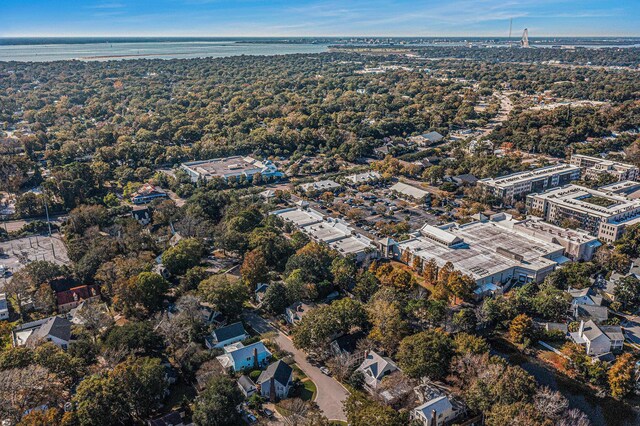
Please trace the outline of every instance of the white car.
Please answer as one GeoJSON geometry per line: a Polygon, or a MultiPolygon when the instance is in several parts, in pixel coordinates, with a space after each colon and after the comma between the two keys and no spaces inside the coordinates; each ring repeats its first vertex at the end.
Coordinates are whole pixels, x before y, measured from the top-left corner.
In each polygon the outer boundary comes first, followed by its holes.
{"type": "Polygon", "coordinates": [[[322,366],[324,367],[320,367],[320,371],[324,374],[328,376],[330,375],[330,370],[326,367],[322,366]]]}

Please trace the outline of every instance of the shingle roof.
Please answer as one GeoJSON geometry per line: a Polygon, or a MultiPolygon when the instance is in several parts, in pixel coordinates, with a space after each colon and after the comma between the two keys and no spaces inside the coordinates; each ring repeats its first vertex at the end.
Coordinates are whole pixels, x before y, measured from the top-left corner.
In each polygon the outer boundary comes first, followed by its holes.
{"type": "Polygon", "coordinates": [[[97,285],[85,285],[72,288],[69,290],[56,293],[57,302],[58,306],[67,304],[71,303],[75,301],[80,301],[85,300],[100,294],[100,287],[97,285]]]}
{"type": "Polygon", "coordinates": [[[256,343],[239,348],[227,354],[234,360],[234,364],[239,361],[246,358],[253,356],[254,352],[254,349],[256,349],[258,354],[266,352],[266,353],[271,354],[267,349],[262,342],[256,342],[256,343]]]}
{"type": "Polygon", "coordinates": [[[367,354],[365,359],[361,365],[360,365],[359,369],[365,370],[369,369],[372,373],[372,377],[378,380],[384,376],[385,371],[389,371],[391,372],[397,370],[397,366],[395,364],[391,359],[387,357],[383,357],[372,351],[367,354]]]}
{"type": "Polygon", "coordinates": [[[281,360],[276,362],[269,365],[266,370],[261,373],[257,381],[258,385],[266,382],[273,378],[282,385],[286,385],[291,377],[292,371],[293,371],[291,367],[281,360]]]}
{"type": "Polygon", "coordinates": [[[64,341],[69,341],[71,337],[71,329],[72,323],[64,318],[55,316],[47,319],[29,336],[28,341],[36,341],[40,339],[45,339],[49,336],[55,337],[64,341]]]}
{"type": "Polygon", "coordinates": [[[241,322],[237,322],[215,330],[211,333],[217,341],[217,342],[221,342],[238,337],[244,334],[247,334],[241,322]]]}
{"type": "Polygon", "coordinates": [[[246,375],[242,375],[238,380],[238,383],[241,388],[248,392],[248,391],[255,390],[255,385],[253,381],[248,377],[246,375]]]}
{"type": "Polygon", "coordinates": [[[174,426],[178,425],[183,424],[182,418],[178,412],[172,412],[162,417],[158,418],[149,421],[149,426],[174,426]]]}

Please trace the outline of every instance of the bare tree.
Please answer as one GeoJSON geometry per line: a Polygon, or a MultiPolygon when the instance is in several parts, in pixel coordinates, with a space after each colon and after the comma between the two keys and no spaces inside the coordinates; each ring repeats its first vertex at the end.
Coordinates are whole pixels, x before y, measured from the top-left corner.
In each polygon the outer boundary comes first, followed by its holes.
{"type": "Polygon", "coordinates": [[[33,294],[34,288],[34,282],[31,276],[27,271],[23,269],[16,272],[9,281],[5,284],[4,289],[5,293],[15,300],[18,309],[24,318],[23,306],[24,302],[33,294]]]}
{"type": "Polygon", "coordinates": [[[280,405],[286,410],[287,414],[284,418],[284,423],[290,426],[300,426],[304,424],[306,415],[310,409],[310,404],[299,398],[292,398],[281,401],[280,405]]]}
{"type": "Polygon", "coordinates": [[[577,409],[571,409],[566,411],[562,418],[558,420],[555,424],[557,426],[590,426],[591,424],[589,419],[586,414],[581,411],[577,409]]]}
{"type": "Polygon", "coordinates": [[[539,412],[547,418],[554,420],[558,420],[569,407],[568,400],[558,392],[547,387],[543,387],[538,389],[534,397],[534,404],[539,412]]]}
{"type": "Polygon", "coordinates": [[[74,316],[74,322],[80,323],[91,335],[94,342],[96,341],[98,335],[113,324],[113,318],[108,314],[106,306],[102,303],[85,301],[76,310],[74,316]]]}
{"type": "Polygon", "coordinates": [[[11,423],[17,423],[25,411],[34,408],[44,405],[53,406],[61,403],[66,394],[62,384],[55,375],[45,368],[37,365],[32,365],[24,368],[17,368],[0,371],[0,418],[11,420],[11,423]]]}

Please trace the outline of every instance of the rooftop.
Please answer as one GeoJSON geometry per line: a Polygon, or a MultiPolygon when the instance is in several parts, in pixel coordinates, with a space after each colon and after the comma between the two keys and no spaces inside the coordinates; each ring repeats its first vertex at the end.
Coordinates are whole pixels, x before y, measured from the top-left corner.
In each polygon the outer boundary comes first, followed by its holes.
{"type": "Polygon", "coordinates": [[[235,156],[230,157],[220,158],[199,161],[187,162],[182,164],[182,167],[196,173],[204,178],[219,177],[226,178],[226,177],[242,175],[252,175],[256,173],[277,173],[277,168],[270,160],[260,161],[251,157],[235,156]]]}
{"type": "Polygon", "coordinates": [[[425,197],[430,194],[429,192],[419,188],[400,182],[399,182],[390,187],[391,190],[411,197],[416,199],[420,199],[425,197]]]}
{"type": "Polygon", "coordinates": [[[267,367],[260,375],[256,383],[260,384],[269,381],[272,377],[281,384],[286,385],[291,377],[293,371],[291,367],[280,359],[267,367]]]}
{"type": "Polygon", "coordinates": [[[563,163],[561,164],[548,166],[529,171],[519,172],[496,178],[486,178],[479,181],[483,183],[492,186],[503,188],[508,187],[532,180],[537,180],[544,179],[559,173],[566,173],[580,170],[580,167],[569,164],[563,163]]]}
{"type": "Polygon", "coordinates": [[[219,328],[213,331],[212,335],[216,338],[217,342],[223,342],[227,340],[235,338],[239,336],[247,334],[243,326],[242,322],[237,322],[227,326],[219,328]]]}
{"type": "Polygon", "coordinates": [[[545,241],[509,228],[498,222],[474,222],[464,225],[451,224],[440,227],[425,226],[417,237],[398,243],[401,250],[407,250],[425,259],[433,258],[440,267],[448,262],[452,262],[455,268],[477,280],[493,275],[514,267],[518,267],[531,270],[539,270],[556,264],[552,257],[561,256],[564,250],[561,245],[545,241]]]}

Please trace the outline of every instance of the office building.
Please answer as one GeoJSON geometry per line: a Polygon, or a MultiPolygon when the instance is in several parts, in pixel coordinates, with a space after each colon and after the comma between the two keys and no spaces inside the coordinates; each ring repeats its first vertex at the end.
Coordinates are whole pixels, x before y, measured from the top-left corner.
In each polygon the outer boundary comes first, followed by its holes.
{"type": "Polygon", "coordinates": [[[196,182],[200,180],[210,180],[217,177],[226,181],[230,179],[239,179],[244,178],[251,182],[255,176],[259,175],[264,179],[273,180],[284,176],[271,161],[267,160],[261,161],[250,157],[236,156],[230,157],[182,163],[181,168],[188,173],[192,181],[196,182]]]}
{"type": "Polygon", "coordinates": [[[570,161],[571,164],[582,168],[583,170],[582,174],[585,178],[596,179],[604,174],[608,174],[614,176],[617,181],[634,180],[638,179],[640,172],[639,168],[634,165],[605,159],[598,157],[594,157],[577,154],[573,154],[570,161]]]}

